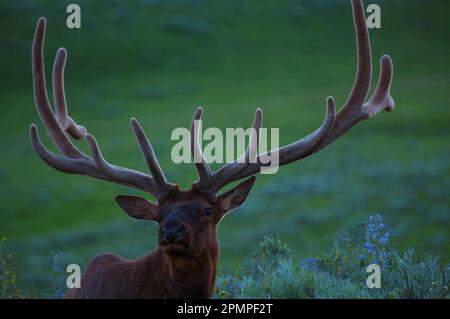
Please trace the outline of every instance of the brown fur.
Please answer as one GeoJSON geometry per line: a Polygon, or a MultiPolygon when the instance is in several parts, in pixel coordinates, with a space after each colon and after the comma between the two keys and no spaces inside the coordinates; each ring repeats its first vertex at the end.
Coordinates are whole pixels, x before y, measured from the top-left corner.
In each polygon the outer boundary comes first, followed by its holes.
{"type": "Polygon", "coordinates": [[[165,255],[160,247],[158,249],[137,260],[127,261],[114,254],[102,254],[95,257],[88,266],[82,278],[82,289],[72,289],[67,293],[66,298],[188,298],[209,298],[212,294],[215,277],[217,261],[217,252],[197,259],[188,260],[182,257],[178,258],[165,255]]]}

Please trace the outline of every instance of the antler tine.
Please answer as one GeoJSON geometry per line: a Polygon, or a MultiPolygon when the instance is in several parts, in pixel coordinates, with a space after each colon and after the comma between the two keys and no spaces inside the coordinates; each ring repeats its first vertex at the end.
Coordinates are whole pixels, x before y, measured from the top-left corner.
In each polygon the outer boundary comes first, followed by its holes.
{"type": "Polygon", "coordinates": [[[90,175],[101,179],[108,180],[107,176],[99,172],[98,171],[93,162],[91,166],[90,164],[83,159],[73,158],[69,158],[56,155],[49,151],[42,143],[39,137],[37,125],[33,124],[30,127],[30,138],[32,146],[34,150],[42,160],[52,167],[59,171],[72,174],[81,174],[86,175],[86,168],[89,168],[90,175]]]}
{"type": "Polygon", "coordinates": [[[57,120],[59,124],[62,129],[67,131],[67,133],[75,139],[82,139],[86,137],[87,131],[85,127],[76,124],[76,122],[68,115],[64,86],[64,72],[67,56],[67,52],[65,48],[60,48],[57,52],[55,59],[53,71],[53,86],[55,109],[55,115],[57,120]]]}
{"type": "Polygon", "coordinates": [[[191,126],[190,134],[191,150],[191,155],[194,161],[198,174],[198,180],[195,184],[202,188],[206,188],[210,186],[210,179],[212,175],[211,170],[205,158],[204,157],[198,140],[199,136],[199,129],[201,118],[204,109],[199,106],[194,114],[191,126]]]}
{"type": "Polygon", "coordinates": [[[101,152],[97,142],[94,136],[88,133],[86,136],[93,159],[97,168],[107,176],[110,180],[129,186],[146,191],[153,195],[157,197],[163,192],[154,190],[159,188],[157,188],[152,178],[146,174],[133,170],[113,165],[107,162],[104,158],[101,152]]]}
{"type": "Polygon", "coordinates": [[[279,153],[279,165],[284,165],[303,158],[313,153],[320,143],[326,137],[333,125],[335,117],[335,103],[333,97],[327,97],[327,110],[325,118],[321,126],[315,131],[302,139],[295,142],[289,145],[283,147],[275,151],[279,153]]]}
{"type": "MultiPolygon", "coordinates": [[[[278,156],[280,166],[299,160],[312,154],[321,142],[327,135],[333,125],[335,116],[335,105],[333,97],[329,97],[327,100],[327,112],[324,120],[321,126],[317,130],[300,140],[278,149],[258,155],[258,158],[262,157],[273,156],[278,156]]],[[[231,176],[224,181],[222,187],[234,181],[259,173],[261,169],[264,165],[259,161],[256,163],[251,163],[243,170],[233,176],[231,176]]]]}
{"type": "Polygon", "coordinates": [[[133,118],[131,120],[132,127],[147,165],[151,172],[151,174],[155,181],[157,186],[162,192],[167,190],[170,186],[174,186],[168,182],[160,166],[151,144],[147,138],[144,132],[137,119],[133,118]]]}
{"type": "Polygon", "coordinates": [[[263,117],[263,113],[261,108],[257,108],[255,112],[253,123],[248,146],[243,156],[237,161],[238,163],[243,162],[243,167],[246,167],[257,158],[257,154],[260,141],[260,130],[262,127],[263,117]]]}
{"type": "Polygon", "coordinates": [[[361,0],[352,0],[352,4],[354,24],[356,35],[357,59],[357,71],[353,87],[346,102],[339,113],[353,112],[357,111],[364,102],[366,100],[370,87],[372,75],[372,59],[370,39],[366,22],[364,7],[361,0]]]}
{"type": "Polygon", "coordinates": [[[384,55],[380,60],[380,72],[379,81],[376,88],[374,93],[370,99],[363,106],[363,115],[366,120],[374,116],[378,113],[383,109],[389,112],[393,111],[395,104],[394,100],[390,95],[390,88],[392,83],[393,73],[393,64],[391,59],[388,55],[384,55]]]}
{"type": "Polygon", "coordinates": [[[263,112],[261,108],[257,108],[255,112],[252,128],[250,136],[249,143],[245,152],[240,158],[233,162],[229,164],[224,166],[214,173],[212,178],[213,182],[211,186],[210,192],[215,193],[220,190],[220,188],[227,184],[227,180],[234,176],[248,167],[251,163],[255,163],[257,159],[259,143],[260,143],[260,129],[262,128],[263,118],[263,112]]]}
{"type": "Polygon", "coordinates": [[[74,158],[83,158],[84,156],[80,150],[76,148],[67,136],[65,135],[63,130],[58,123],[51,109],[47,93],[45,77],[43,54],[43,48],[45,33],[46,22],[45,18],[39,18],[37,25],[35,35],[32,47],[32,61],[33,83],[35,104],[38,114],[46,128],[47,131],[57,148],[65,155],[74,158]]]}

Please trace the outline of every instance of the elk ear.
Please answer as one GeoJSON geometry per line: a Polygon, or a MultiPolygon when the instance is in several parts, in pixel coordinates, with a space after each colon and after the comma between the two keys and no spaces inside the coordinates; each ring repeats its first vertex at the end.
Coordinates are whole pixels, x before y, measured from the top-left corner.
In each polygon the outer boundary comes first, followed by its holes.
{"type": "Polygon", "coordinates": [[[146,220],[152,220],[157,221],[159,218],[158,209],[157,205],[139,197],[132,196],[119,195],[115,197],[115,200],[124,211],[130,216],[137,219],[146,220]]]}
{"type": "Polygon", "coordinates": [[[241,206],[245,201],[256,179],[257,178],[253,176],[240,184],[234,188],[222,194],[218,197],[218,201],[225,214],[230,211],[241,206]]]}

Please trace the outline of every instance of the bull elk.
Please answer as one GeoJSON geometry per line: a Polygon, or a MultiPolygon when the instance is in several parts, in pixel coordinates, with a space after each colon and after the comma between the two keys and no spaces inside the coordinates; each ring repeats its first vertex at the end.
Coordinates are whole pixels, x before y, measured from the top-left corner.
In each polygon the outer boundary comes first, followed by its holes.
{"type": "MultiPolygon", "coordinates": [[[[191,131],[191,152],[200,152],[200,160],[194,162],[199,177],[190,190],[183,191],[176,185],[167,180],[158,162],[154,151],[141,126],[135,118],[131,118],[131,124],[150,174],[140,172],[108,163],[102,154],[95,138],[84,127],[79,125],[68,115],[64,87],[64,71],[67,55],[66,49],[60,48],[57,52],[53,69],[54,113],[47,96],[43,57],[43,48],[46,20],[40,17],[37,24],[32,50],[32,66],[35,106],[48,134],[62,155],[55,155],[43,146],[39,138],[37,126],[33,123],[30,128],[30,138],[33,149],[43,161],[55,169],[66,173],[84,175],[134,188],[148,193],[157,199],[156,204],[135,196],[116,196],[115,200],[124,211],[133,218],[154,221],[159,224],[158,249],[136,260],[128,261],[114,254],[99,254],[89,264],[81,277],[81,288],[75,288],[66,293],[66,298],[210,298],[214,287],[219,251],[216,229],[218,224],[225,214],[243,205],[255,181],[255,175],[259,173],[264,164],[257,159],[269,153],[258,154],[259,130],[262,125],[262,109],[256,109],[253,125],[255,136],[251,139],[244,155],[245,161],[236,161],[228,163],[213,173],[200,150],[197,133],[192,124],[191,131]],[[70,139],[86,139],[89,145],[90,156],[79,150],[70,139]],[[219,194],[224,186],[242,179],[246,179],[234,188],[219,194]]],[[[362,0],[352,0],[352,4],[357,46],[357,72],[354,85],[347,100],[338,113],[335,113],[335,103],[332,97],[327,98],[327,112],[323,124],[315,131],[306,137],[271,152],[277,152],[280,166],[294,162],[317,152],[336,140],[359,122],[371,118],[382,110],[393,111],[394,103],[390,93],[393,71],[392,60],[386,55],[381,58],[379,81],[372,97],[367,100],[372,76],[371,49],[362,0]]],[[[192,123],[201,119],[203,109],[197,108],[192,123]]]]}

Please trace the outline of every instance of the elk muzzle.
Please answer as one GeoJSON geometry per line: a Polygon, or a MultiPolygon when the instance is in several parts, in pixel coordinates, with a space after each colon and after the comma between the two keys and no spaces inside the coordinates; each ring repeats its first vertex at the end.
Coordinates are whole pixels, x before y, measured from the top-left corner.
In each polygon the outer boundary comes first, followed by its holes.
{"type": "Polygon", "coordinates": [[[185,238],[186,232],[186,228],[183,224],[177,223],[173,223],[171,224],[162,226],[160,232],[161,232],[160,237],[161,235],[160,244],[167,244],[176,243],[184,240],[185,238]]]}

